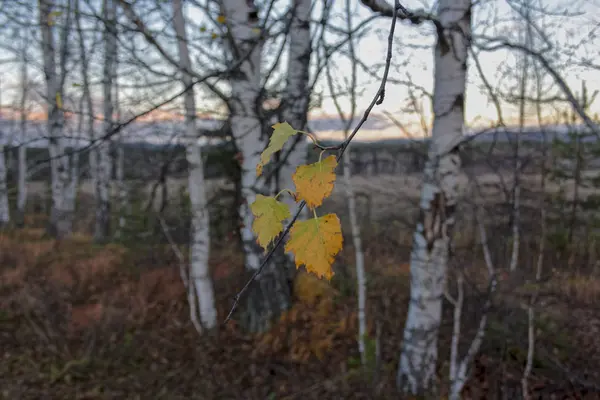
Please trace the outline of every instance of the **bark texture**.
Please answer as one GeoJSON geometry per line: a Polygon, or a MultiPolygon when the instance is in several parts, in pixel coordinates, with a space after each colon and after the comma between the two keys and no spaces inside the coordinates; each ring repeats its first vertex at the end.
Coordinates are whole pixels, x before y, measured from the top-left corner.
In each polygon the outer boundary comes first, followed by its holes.
{"type": "Polygon", "coordinates": [[[26,140],[27,118],[27,110],[26,110],[28,86],[28,76],[27,41],[25,38],[22,48],[21,79],[20,118],[20,131],[23,144],[18,149],[18,170],[17,185],[18,189],[16,223],[19,228],[24,226],[25,209],[27,201],[27,147],[24,143],[26,140]]]}
{"type": "MultiPolygon", "coordinates": [[[[312,0],[294,0],[292,7],[292,20],[290,30],[290,37],[289,54],[287,70],[286,86],[282,101],[282,121],[286,121],[294,128],[300,130],[306,130],[308,109],[310,96],[309,84],[312,47],[310,32],[310,19],[312,0]]],[[[281,153],[282,164],[278,172],[277,188],[280,190],[284,188],[294,189],[292,176],[298,166],[306,163],[308,144],[304,135],[300,135],[294,140],[290,140],[285,144],[281,153]]],[[[285,196],[281,199],[294,211],[297,205],[291,197],[285,196]]],[[[305,207],[300,217],[306,217],[309,208],[305,207]]]]}
{"type": "MultiPolygon", "coordinates": [[[[117,45],[116,16],[116,4],[114,0],[104,0],[103,8],[104,26],[104,55],[103,78],[103,112],[104,116],[103,129],[105,135],[109,134],[113,128],[114,103],[112,94],[115,77],[115,72],[117,45]]],[[[99,145],[97,155],[96,188],[96,212],[94,238],[96,242],[104,242],[108,240],[110,235],[110,220],[111,202],[110,193],[112,173],[112,161],[110,153],[111,140],[105,140],[99,145]]]]}
{"type": "Polygon", "coordinates": [[[41,30],[41,39],[48,111],[47,117],[51,171],[52,206],[48,230],[50,234],[58,238],[69,236],[72,232],[72,224],[73,214],[68,205],[67,193],[70,185],[69,157],[65,154],[64,133],[64,114],[61,106],[63,95],[64,78],[66,74],[66,61],[68,54],[68,38],[71,8],[71,1],[67,1],[67,7],[63,12],[65,19],[61,30],[59,55],[60,67],[60,75],[57,71],[53,16],[54,2],[50,0],[39,0],[39,19],[41,30]]]}
{"type": "Polygon", "coordinates": [[[403,392],[418,395],[428,395],[435,390],[435,372],[438,353],[437,342],[442,310],[442,300],[446,279],[455,211],[459,187],[460,160],[457,147],[462,138],[464,126],[464,108],[467,62],[468,39],[471,22],[471,0],[440,0],[438,17],[444,29],[439,34],[435,50],[435,76],[433,106],[435,116],[432,135],[432,145],[429,151],[429,157],[425,170],[420,204],[421,212],[414,235],[411,257],[411,297],[404,332],[397,379],[398,388],[403,392]]]}
{"type": "MultiPolygon", "coordinates": [[[[199,312],[201,324],[204,329],[213,329],[217,323],[217,314],[212,283],[209,270],[209,256],[210,244],[209,219],[204,171],[201,149],[198,143],[196,123],[196,107],[192,82],[192,78],[189,73],[182,72],[182,81],[184,88],[188,89],[184,96],[186,138],[188,142],[186,150],[186,157],[188,164],[188,189],[190,198],[192,219],[192,228],[190,250],[190,271],[188,283],[188,289],[190,293],[189,300],[198,304],[190,304],[190,312],[199,312]]],[[[174,14],[173,23],[177,37],[180,62],[183,71],[191,71],[191,66],[181,0],[173,0],[173,7],[174,14]]],[[[191,315],[192,321],[197,316],[191,315]]]]}
{"type": "Polygon", "coordinates": [[[5,157],[5,150],[4,146],[0,145],[0,228],[7,226],[10,222],[10,218],[8,198],[7,177],[7,167],[5,157]]]}
{"type": "MultiPolygon", "coordinates": [[[[261,60],[262,40],[257,10],[252,1],[240,0],[222,0],[221,5],[229,33],[229,50],[234,62],[243,59],[238,70],[231,74],[230,124],[236,145],[241,154],[241,191],[242,203],[239,208],[241,223],[240,234],[244,250],[246,270],[251,273],[258,269],[262,260],[263,252],[256,242],[252,229],[253,216],[248,206],[254,202],[257,193],[270,194],[273,185],[256,179],[256,168],[262,151],[266,146],[268,138],[263,135],[263,121],[259,112],[261,87],[261,60]]],[[[249,332],[260,332],[268,329],[273,319],[289,308],[291,303],[291,283],[288,269],[276,261],[283,259],[279,255],[272,259],[249,288],[243,307],[239,314],[239,322],[249,332]]]]}

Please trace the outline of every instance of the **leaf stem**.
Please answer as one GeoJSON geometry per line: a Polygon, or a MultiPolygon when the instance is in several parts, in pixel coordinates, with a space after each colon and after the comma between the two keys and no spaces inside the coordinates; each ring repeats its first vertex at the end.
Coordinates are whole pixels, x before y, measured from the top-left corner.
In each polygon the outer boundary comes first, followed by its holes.
{"type": "Polygon", "coordinates": [[[280,191],[280,192],[275,195],[275,199],[276,199],[282,194],[285,192],[289,193],[292,197],[292,198],[296,199],[296,196],[294,192],[289,189],[285,188],[280,191]]]}

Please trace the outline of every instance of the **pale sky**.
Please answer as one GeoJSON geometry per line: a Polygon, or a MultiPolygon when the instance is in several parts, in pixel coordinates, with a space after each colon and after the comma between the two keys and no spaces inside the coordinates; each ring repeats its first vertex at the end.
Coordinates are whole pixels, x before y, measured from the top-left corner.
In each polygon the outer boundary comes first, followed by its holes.
{"type": "MultiPolygon", "coordinates": [[[[591,62],[600,64],[600,44],[594,34],[600,23],[600,0],[533,0],[536,6],[580,14],[567,17],[534,15],[535,23],[547,33],[548,39],[561,53],[560,59],[549,58],[576,94],[580,93],[581,81],[585,79],[590,93],[600,89],[600,76],[596,69],[575,66],[575,62],[586,58],[591,62]]],[[[431,93],[433,86],[433,55],[432,46],[435,39],[431,25],[426,23],[418,27],[403,22],[397,24],[394,41],[393,66],[390,72],[390,80],[408,81],[410,77],[413,83],[431,93]]],[[[474,33],[497,37],[503,34],[515,43],[524,40],[519,35],[519,28],[514,22],[515,13],[509,6],[506,0],[481,0],[475,10],[474,33]]],[[[356,53],[371,73],[380,77],[387,48],[387,35],[391,21],[387,18],[380,18],[371,22],[367,33],[356,46],[356,53]]],[[[482,82],[472,60],[469,60],[469,81],[466,100],[466,120],[469,125],[488,125],[497,118],[496,109],[481,86],[482,82]]],[[[520,55],[514,51],[498,51],[493,53],[482,53],[478,58],[488,80],[494,88],[501,88],[515,87],[519,69],[514,70],[520,55]]],[[[412,134],[422,134],[417,116],[403,111],[409,93],[405,86],[388,83],[385,102],[375,108],[374,113],[388,112],[405,125],[412,129],[412,134]]],[[[361,93],[357,99],[357,108],[360,115],[367,106],[379,86],[379,80],[367,73],[359,65],[358,70],[358,88],[361,93]]],[[[322,108],[312,111],[312,117],[317,118],[322,115],[338,115],[329,97],[324,72],[316,89],[324,93],[322,108]]],[[[14,64],[0,64],[0,71],[2,78],[2,89],[16,85],[19,66],[14,64]]],[[[336,79],[349,79],[350,61],[346,56],[335,56],[332,61],[336,64],[334,75],[336,79]]],[[[331,19],[338,27],[345,28],[344,13],[345,1],[335,1],[331,19]]],[[[198,35],[197,27],[202,23],[203,15],[189,6],[186,11],[189,20],[195,23],[188,26],[191,36],[198,35]]],[[[357,1],[352,0],[354,11],[354,25],[371,16],[372,12],[357,1]]],[[[375,131],[361,133],[368,136],[393,137],[400,134],[399,129],[392,127],[383,132],[375,131]]],[[[402,3],[410,9],[424,8],[431,12],[431,3],[417,0],[407,0],[402,3]]],[[[508,123],[515,122],[516,108],[504,105],[503,114],[508,123]]],[[[430,106],[428,100],[417,91],[428,124],[430,122],[430,106]]],[[[202,92],[198,90],[198,107],[210,112],[214,106],[205,101],[202,92]]],[[[545,76],[545,94],[549,96],[557,94],[557,90],[548,84],[552,81],[545,76]]],[[[12,103],[10,91],[3,90],[2,105],[12,103]]],[[[600,107],[595,103],[590,110],[592,114],[600,111],[600,107]]],[[[319,2],[313,18],[319,18],[321,6],[319,2]]],[[[283,9],[288,6],[289,0],[275,6],[283,9]]],[[[537,49],[541,46],[540,35],[535,35],[537,49]]],[[[329,43],[339,40],[340,36],[330,36],[329,43]]],[[[343,100],[344,111],[349,111],[348,102],[343,100]]],[[[41,75],[39,69],[33,73],[40,79],[41,75]]],[[[157,97],[163,93],[157,88],[157,97]]],[[[223,51],[216,45],[213,50],[223,51]]],[[[169,48],[175,56],[177,50],[169,48]]]]}
{"type": "MultiPolygon", "coordinates": [[[[410,45],[414,43],[428,45],[432,43],[433,37],[418,36],[419,32],[432,31],[428,26],[421,28],[402,23],[396,27],[394,62],[408,64],[390,72],[390,79],[407,80],[408,74],[416,84],[431,92],[433,87],[433,49],[413,49],[410,45]]],[[[570,12],[581,11],[582,15],[566,18],[554,17],[536,19],[536,23],[542,27],[547,26],[550,41],[558,48],[561,44],[572,45],[586,40],[597,46],[597,38],[588,39],[589,32],[598,27],[600,12],[600,2],[596,0],[559,1],[554,0],[538,2],[553,9],[564,9],[567,5],[570,12]]],[[[466,120],[469,125],[488,125],[490,120],[497,120],[497,112],[486,91],[480,89],[482,82],[472,60],[470,60],[466,104],[466,120]]],[[[501,81],[514,85],[515,81],[501,76],[508,65],[514,67],[520,54],[506,51],[490,52],[478,56],[481,66],[488,80],[495,87],[501,81]]],[[[512,25],[512,30],[502,29],[507,23],[495,25],[495,33],[483,22],[493,9],[497,18],[507,19],[513,12],[505,1],[488,2],[487,6],[477,7],[474,24],[475,33],[494,36],[499,34],[512,35],[512,41],[518,40],[516,27],[512,25]]],[[[600,89],[600,75],[596,69],[572,67],[565,69],[559,65],[557,69],[576,94],[580,93],[581,81],[585,80],[590,94],[600,89]]],[[[385,104],[375,107],[375,112],[387,111],[403,122],[416,121],[416,117],[400,111],[408,97],[408,90],[398,85],[388,85],[385,104]]],[[[357,52],[364,61],[381,63],[385,58],[387,43],[375,35],[370,35],[359,43],[357,52]]],[[[365,110],[380,84],[359,69],[359,75],[365,89],[364,95],[359,99],[359,110],[365,110]]],[[[598,60],[598,50],[594,49],[595,54],[587,50],[582,46],[577,46],[574,51],[578,58],[586,55],[593,60],[598,60]]],[[[350,61],[345,58],[338,61],[341,74],[350,74],[350,61]]],[[[517,117],[517,108],[502,107],[504,118],[510,122],[510,117],[517,117]]],[[[372,23],[385,32],[389,31],[390,20],[383,18],[372,23]]],[[[368,17],[372,12],[365,7],[357,4],[357,19],[368,17]]],[[[322,113],[336,114],[332,101],[324,101],[322,113]]],[[[429,103],[423,97],[424,111],[429,119],[431,114],[429,103]]],[[[419,8],[419,1],[406,1],[406,6],[419,8]]],[[[394,136],[398,134],[393,127],[388,132],[384,132],[382,136],[394,136]]],[[[600,106],[596,103],[591,108],[590,113],[600,112],[600,106]]],[[[556,90],[544,94],[557,94],[556,90]]],[[[545,82],[551,82],[550,78],[546,77],[545,82]]]]}

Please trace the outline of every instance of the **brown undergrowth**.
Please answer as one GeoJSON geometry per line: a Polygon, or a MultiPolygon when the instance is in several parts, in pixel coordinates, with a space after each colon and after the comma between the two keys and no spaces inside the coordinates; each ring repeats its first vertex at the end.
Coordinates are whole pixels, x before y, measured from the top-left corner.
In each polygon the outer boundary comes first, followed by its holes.
{"type": "MultiPolygon", "coordinates": [[[[220,327],[216,336],[199,337],[189,322],[186,298],[176,262],[166,246],[163,259],[154,260],[152,269],[135,263],[141,258],[119,245],[95,246],[87,236],[77,236],[61,242],[46,238],[42,229],[27,229],[0,234],[0,385],[2,398],[11,399],[318,399],[395,399],[394,378],[408,298],[409,278],[408,254],[390,251],[390,245],[380,240],[367,240],[365,255],[368,267],[368,321],[370,352],[382,350],[365,372],[358,367],[356,306],[352,247],[348,244],[338,258],[335,276],[331,285],[301,271],[294,282],[295,305],[275,322],[269,333],[248,336],[239,330],[234,322],[220,327]]],[[[539,325],[540,347],[531,383],[541,398],[597,398],[586,381],[593,378],[590,368],[600,365],[598,319],[583,307],[567,309],[556,293],[591,303],[597,302],[600,282],[563,277],[547,286],[546,300],[550,312],[542,314],[539,325]]],[[[501,393],[513,393],[516,399],[526,348],[525,312],[517,306],[494,314],[485,343],[464,397],[470,399],[500,398],[501,393]]],[[[242,257],[228,247],[212,251],[211,266],[220,318],[224,318],[241,283],[242,257]]],[[[470,338],[481,306],[475,302],[465,309],[465,336],[470,338]]],[[[452,316],[449,311],[442,328],[440,358],[447,359],[452,316]]],[[[440,374],[447,377],[447,365],[441,364],[440,374]]]]}

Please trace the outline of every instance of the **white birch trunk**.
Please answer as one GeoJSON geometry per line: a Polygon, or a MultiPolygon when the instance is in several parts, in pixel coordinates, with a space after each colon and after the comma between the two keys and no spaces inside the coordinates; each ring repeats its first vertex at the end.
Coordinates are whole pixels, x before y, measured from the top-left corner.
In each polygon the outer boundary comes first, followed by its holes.
{"type": "MultiPolygon", "coordinates": [[[[63,100],[63,86],[65,70],[61,69],[61,77],[57,73],[55,60],[56,54],[54,37],[51,20],[54,4],[52,0],[39,0],[39,15],[41,31],[44,72],[47,90],[48,115],[47,119],[49,142],[49,150],[51,161],[51,182],[52,204],[49,228],[50,233],[59,238],[66,237],[72,233],[72,215],[67,206],[67,192],[70,182],[68,158],[65,154],[65,147],[63,134],[64,128],[64,118],[63,111],[58,102],[63,100]]],[[[61,66],[65,66],[66,58],[66,45],[68,26],[64,26],[63,30],[62,43],[60,54],[61,66]]],[[[65,12],[70,13],[70,5],[65,12]]]]}
{"type": "MultiPolygon", "coordinates": [[[[535,284],[539,284],[542,277],[544,258],[546,247],[547,226],[546,213],[546,179],[548,170],[547,166],[550,160],[550,166],[552,160],[548,156],[548,142],[546,133],[544,131],[542,143],[543,149],[541,165],[540,190],[540,217],[541,221],[540,234],[539,251],[536,266],[535,284]]],[[[526,362],[521,382],[522,387],[523,397],[526,400],[530,399],[528,380],[532,370],[536,345],[536,334],[535,330],[536,306],[537,298],[539,294],[539,285],[532,295],[528,307],[528,348],[526,362]]],[[[536,79],[536,90],[537,94],[536,111],[538,121],[541,126],[542,123],[542,108],[541,99],[542,95],[541,74],[535,67],[535,62],[533,62],[533,69],[536,79]]],[[[531,24],[527,24],[527,37],[529,41],[528,45],[533,47],[533,37],[531,24]]],[[[529,16],[530,5],[526,4],[526,15],[529,16]]]]}
{"type": "MultiPolygon", "coordinates": [[[[364,265],[364,256],[360,230],[356,210],[356,198],[351,179],[351,165],[352,159],[351,152],[348,148],[344,153],[342,160],[343,172],[352,238],[355,251],[355,264],[357,284],[358,310],[358,323],[359,333],[357,341],[362,364],[366,366],[367,358],[365,342],[367,333],[366,324],[366,279],[364,265]]],[[[357,61],[353,38],[349,37],[348,50],[351,66],[350,83],[346,86],[349,92],[351,109],[349,116],[345,117],[342,107],[338,100],[334,86],[334,80],[329,67],[326,67],[327,80],[332,99],[340,117],[344,123],[344,140],[347,140],[356,114],[356,103],[357,61]]],[[[351,0],[346,0],[346,28],[349,33],[353,31],[351,8],[351,0]]],[[[380,337],[377,333],[376,348],[380,337]]],[[[379,357],[379,352],[374,356],[379,357]]]]}
{"type": "Polygon", "coordinates": [[[487,324],[488,316],[492,303],[492,298],[495,292],[497,284],[496,277],[496,270],[494,266],[489,248],[489,244],[483,220],[483,214],[479,208],[477,219],[481,240],[483,253],[488,272],[488,296],[483,306],[483,314],[480,319],[477,331],[464,357],[459,362],[458,351],[458,346],[461,336],[461,324],[462,312],[464,301],[464,279],[463,272],[460,270],[457,283],[458,289],[458,294],[456,299],[452,299],[448,293],[447,297],[454,306],[454,310],[453,333],[451,346],[450,369],[450,392],[448,396],[449,400],[460,400],[462,391],[467,381],[470,371],[470,367],[482,344],[487,324]]]}
{"type": "MultiPolygon", "coordinates": [[[[128,202],[128,189],[124,179],[124,143],[123,138],[125,134],[123,127],[118,135],[117,151],[116,158],[115,174],[117,190],[117,195],[119,211],[119,219],[116,233],[116,237],[121,237],[126,225],[126,215],[129,211],[128,202]]],[[[117,79],[115,76],[115,93],[114,95],[117,118],[117,124],[121,124],[121,112],[119,100],[119,88],[117,79]]]]}
{"type": "Polygon", "coordinates": [[[79,152],[75,152],[71,157],[70,170],[70,176],[71,178],[68,185],[66,189],[65,200],[65,207],[71,215],[74,215],[76,207],[76,203],[77,193],[79,182],[79,152]]]}
{"type": "MultiPolygon", "coordinates": [[[[195,310],[199,310],[200,320],[204,329],[213,329],[217,322],[217,314],[212,283],[209,270],[210,237],[209,232],[210,227],[201,149],[198,143],[196,123],[196,108],[192,78],[188,73],[182,73],[182,81],[184,88],[188,89],[184,95],[186,138],[188,142],[186,150],[186,157],[188,164],[188,187],[192,213],[192,227],[190,251],[190,271],[188,283],[189,297],[192,322],[197,318],[195,310]]],[[[181,68],[190,72],[191,66],[181,0],[173,0],[173,24],[177,37],[181,68]]]]}
{"type": "Polygon", "coordinates": [[[26,106],[27,102],[28,82],[28,64],[26,47],[27,45],[27,39],[25,38],[22,51],[21,80],[21,90],[22,88],[20,103],[20,128],[22,143],[18,149],[18,181],[17,185],[18,189],[17,202],[17,216],[16,221],[18,226],[24,226],[24,222],[25,210],[27,199],[27,148],[26,144],[27,114],[26,106]]]}
{"type": "Polygon", "coordinates": [[[256,110],[261,80],[261,45],[259,41],[259,33],[252,31],[259,28],[258,19],[250,21],[250,14],[253,10],[245,0],[224,0],[221,4],[233,43],[236,49],[231,51],[240,53],[235,57],[243,57],[250,51],[252,52],[240,66],[239,71],[231,79],[231,128],[237,146],[243,156],[241,168],[241,190],[244,201],[239,210],[243,225],[241,232],[245,254],[245,267],[250,270],[257,270],[260,264],[260,252],[255,250],[257,246],[252,229],[253,216],[249,209],[249,205],[254,202],[256,193],[253,188],[256,182],[256,166],[259,162],[260,154],[266,146],[266,140],[262,136],[262,125],[256,110]]]}
{"type": "MultiPolygon", "coordinates": [[[[95,138],[94,123],[95,120],[94,109],[91,94],[89,80],[89,68],[87,52],[85,45],[85,39],[81,25],[81,14],[79,11],[79,1],[77,1],[75,5],[75,19],[78,36],[82,81],[83,94],[86,106],[87,125],[86,129],[88,137],[92,142],[95,138]]],[[[89,160],[89,174],[92,188],[94,188],[94,197],[97,204],[96,193],[97,157],[98,149],[94,147],[88,152],[89,160]]]]}
{"type": "MultiPolygon", "coordinates": [[[[103,130],[105,135],[109,134],[113,128],[113,122],[114,106],[112,96],[113,85],[115,73],[116,45],[117,34],[116,29],[116,5],[114,0],[104,0],[103,9],[103,17],[105,21],[104,42],[103,95],[104,93],[103,108],[104,119],[103,124],[103,130]]],[[[110,152],[111,140],[106,139],[99,145],[97,156],[96,194],[96,214],[94,239],[98,242],[106,241],[109,237],[110,231],[110,192],[112,173],[112,162],[110,152]]]]}
{"type": "MultiPolygon", "coordinates": [[[[18,183],[17,206],[17,226],[23,227],[25,223],[25,213],[27,202],[27,146],[23,144],[18,147],[18,183]]],[[[25,123],[21,120],[22,130],[26,129],[25,123]]]]}
{"type": "Polygon", "coordinates": [[[7,176],[7,167],[5,157],[5,150],[4,146],[0,143],[0,228],[7,226],[10,222],[10,217],[8,197],[7,176]]]}
{"type": "Polygon", "coordinates": [[[435,50],[435,81],[433,107],[435,116],[432,134],[432,145],[429,152],[429,159],[425,169],[420,205],[421,213],[415,230],[411,260],[411,296],[405,328],[397,378],[397,383],[401,392],[413,394],[424,394],[435,390],[435,371],[438,354],[437,342],[442,310],[442,299],[445,286],[452,230],[459,187],[460,160],[457,145],[461,141],[464,124],[464,105],[466,78],[468,42],[464,35],[471,35],[471,0],[440,0],[438,18],[444,28],[443,36],[438,38],[435,50]]]}
{"type": "MultiPolygon", "coordinates": [[[[282,119],[298,130],[306,130],[308,108],[310,96],[309,88],[310,66],[312,47],[310,32],[310,19],[312,0],[293,0],[293,15],[290,30],[290,39],[286,87],[283,97],[283,106],[282,119]]],[[[278,190],[286,188],[294,190],[294,184],[292,176],[298,166],[306,163],[308,146],[305,136],[301,135],[297,140],[290,140],[284,146],[281,154],[286,157],[278,172],[278,190]]],[[[290,196],[283,196],[282,200],[289,206],[292,211],[298,206],[290,196]]],[[[309,214],[306,206],[299,217],[304,219],[309,214]]]]}
{"type": "Polygon", "coordinates": [[[361,234],[356,211],[356,199],[351,179],[350,162],[350,151],[345,151],[343,157],[343,172],[349,215],[353,244],[355,251],[355,266],[357,278],[358,314],[358,326],[359,330],[358,345],[362,363],[366,364],[365,339],[367,334],[366,325],[366,281],[364,261],[364,255],[362,245],[361,234]]]}
{"type": "MultiPolygon", "coordinates": [[[[351,151],[348,149],[343,156],[343,172],[346,185],[346,190],[352,238],[355,251],[355,266],[357,281],[358,313],[357,313],[359,333],[358,343],[362,364],[366,365],[367,361],[366,346],[365,344],[367,333],[366,299],[367,295],[366,288],[366,278],[361,234],[356,209],[356,198],[351,179],[351,151]]],[[[351,102],[351,114],[346,126],[344,139],[347,140],[352,124],[356,115],[356,110],[357,104],[356,100],[357,70],[357,58],[353,38],[349,39],[349,51],[352,62],[350,88],[351,102]]],[[[351,0],[346,0],[346,16],[347,28],[349,32],[353,31],[351,8],[351,0]]],[[[376,344],[379,344],[380,335],[377,331],[376,344]]],[[[377,363],[380,358],[380,354],[376,353],[377,363]]],[[[339,109],[341,115],[341,106],[339,109]]]]}
{"type": "MultiPolygon", "coordinates": [[[[254,202],[257,192],[269,193],[269,185],[256,178],[256,168],[262,151],[266,146],[266,137],[263,137],[263,126],[256,108],[261,106],[258,101],[261,89],[261,56],[262,44],[258,12],[250,0],[222,0],[221,5],[230,37],[230,50],[235,60],[244,59],[239,68],[230,78],[231,90],[230,107],[231,111],[230,122],[233,136],[237,147],[242,154],[241,169],[241,195],[243,200],[239,210],[241,221],[240,235],[243,242],[246,269],[250,274],[258,269],[262,260],[263,252],[256,242],[252,229],[253,216],[248,206],[254,202]]],[[[282,250],[281,254],[271,259],[249,289],[239,323],[247,330],[253,332],[265,331],[270,326],[272,319],[278,317],[281,312],[289,308],[291,300],[291,283],[288,269],[277,267],[285,256],[282,250]]]]}
{"type": "Polygon", "coordinates": [[[124,148],[122,140],[120,138],[117,149],[115,174],[117,182],[117,196],[119,203],[119,207],[120,211],[117,234],[117,237],[121,237],[126,226],[126,215],[129,211],[129,198],[127,186],[124,179],[124,148]]]}

